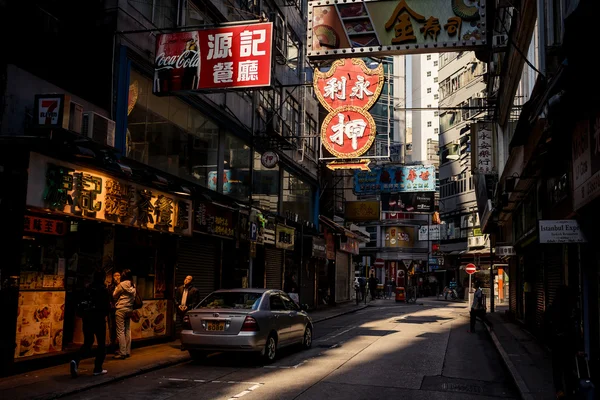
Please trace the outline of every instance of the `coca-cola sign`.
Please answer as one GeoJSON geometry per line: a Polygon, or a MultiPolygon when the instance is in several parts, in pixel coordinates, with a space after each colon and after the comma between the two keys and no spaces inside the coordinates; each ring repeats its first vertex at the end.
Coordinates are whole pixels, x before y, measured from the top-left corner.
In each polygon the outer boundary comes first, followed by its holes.
{"type": "Polygon", "coordinates": [[[154,94],[165,94],[181,91],[192,91],[237,88],[247,88],[266,87],[271,85],[272,31],[272,23],[260,23],[203,30],[172,33],[159,35],[156,42],[155,73],[153,90],[154,94]]]}

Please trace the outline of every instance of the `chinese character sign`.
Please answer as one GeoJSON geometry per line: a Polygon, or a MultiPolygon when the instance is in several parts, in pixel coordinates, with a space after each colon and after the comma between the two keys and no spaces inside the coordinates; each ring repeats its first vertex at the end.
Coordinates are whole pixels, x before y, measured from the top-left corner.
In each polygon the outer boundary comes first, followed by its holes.
{"type": "Polygon", "coordinates": [[[348,2],[344,0],[333,0],[327,3],[316,1],[309,1],[308,26],[308,57],[314,59],[339,58],[346,54],[359,51],[363,57],[424,52],[424,48],[431,52],[469,50],[484,47],[486,42],[485,0],[367,0],[359,2],[348,2]]]}
{"type": "Polygon", "coordinates": [[[265,87],[271,85],[271,63],[272,23],[258,23],[195,31],[171,33],[159,35],[156,42],[154,93],[156,94],[195,90],[238,88],[265,87]]]}
{"type": "Polygon", "coordinates": [[[435,167],[431,165],[424,166],[420,165],[412,166],[391,166],[383,168],[372,168],[371,171],[355,171],[354,178],[354,192],[357,194],[364,194],[414,192],[436,192],[436,176],[435,167]]]}
{"type": "Polygon", "coordinates": [[[494,160],[494,140],[493,125],[490,123],[479,122],[471,125],[472,143],[474,143],[474,149],[472,153],[472,174],[494,174],[496,171],[494,160]]]}
{"type": "Polygon", "coordinates": [[[327,72],[322,72],[317,68],[315,72],[313,84],[317,97],[322,105],[330,112],[338,108],[345,106],[355,106],[366,110],[370,109],[380,96],[384,83],[383,65],[379,64],[376,68],[372,69],[367,67],[362,59],[344,59],[335,61],[327,72]]]}
{"type": "Polygon", "coordinates": [[[216,205],[212,203],[204,202],[196,205],[194,224],[194,229],[195,231],[223,237],[233,239],[235,234],[234,229],[235,228],[233,211],[216,205]]]}
{"type": "Polygon", "coordinates": [[[24,232],[45,234],[54,235],[64,235],[66,232],[66,223],[63,221],[51,219],[28,215],[25,215],[23,228],[24,232]]]}
{"type": "MultiPolygon", "coordinates": [[[[99,172],[56,160],[36,153],[31,153],[27,194],[27,205],[31,207],[63,214],[141,228],[186,235],[190,235],[191,204],[189,200],[178,199],[176,196],[117,179],[99,172]]],[[[29,231],[43,233],[57,234],[64,228],[58,222],[42,221],[38,218],[29,220],[29,231]],[[46,224],[38,229],[38,224],[46,224]]],[[[28,230],[26,221],[25,230],[28,230]]]]}
{"type": "Polygon", "coordinates": [[[333,112],[329,113],[324,120],[321,131],[321,138],[323,146],[333,155],[340,158],[351,158],[358,157],[365,153],[372,145],[375,139],[376,127],[375,123],[371,115],[366,111],[360,108],[350,106],[340,108],[333,112]]]}
{"type": "Polygon", "coordinates": [[[276,227],[276,247],[281,249],[292,250],[294,249],[295,237],[295,229],[293,228],[277,224],[276,227]]]}

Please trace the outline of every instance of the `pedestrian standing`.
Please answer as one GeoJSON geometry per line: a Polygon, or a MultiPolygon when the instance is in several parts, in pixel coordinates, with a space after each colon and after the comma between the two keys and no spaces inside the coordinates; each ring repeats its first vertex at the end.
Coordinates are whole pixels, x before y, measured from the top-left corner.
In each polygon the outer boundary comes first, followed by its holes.
{"type": "Polygon", "coordinates": [[[78,302],[77,313],[82,317],[83,326],[84,342],[74,358],[70,363],[70,370],[72,377],[78,377],[78,368],[80,361],[90,353],[95,339],[97,343],[95,362],[93,373],[95,376],[104,374],[108,371],[102,368],[106,353],[106,318],[110,309],[110,295],[104,284],[105,278],[105,274],[103,270],[94,271],[92,282],[84,289],[81,300],[78,302]]]}
{"type": "Polygon", "coordinates": [[[112,295],[119,284],[121,280],[121,273],[117,271],[112,274],[112,280],[108,287],[108,291],[110,295],[111,301],[111,307],[108,319],[110,338],[110,344],[113,349],[116,347],[118,348],[118,342],[116,332],[116,302],[112,295]]]}
{"type": "Polygon", "coordinates": [[[116,332],[119,344],[119,353],[112,358],[116,359],[124,359],[130,357],[131,349],[131,329],[130,322],[136,293],[136,289],[132,282],[132,275],[130,269],[124,269],[121,274],[121,281],[116,287],[113,293],[113,297],[116,302],[116,309],[115,313],[116,317],[116,332]]]}
{"type": "Polygon", "coordinates": [[[475,281],[473,285],[475,289],[471,306],[470,315],[470,328],[469,332],[474,333],[475,331],[475,326],[477,317],[480,317],[484,322],[485,318],[485,310],[483,302],[483,293],[480,286],[481,286],[479,282],[475,281]]]}

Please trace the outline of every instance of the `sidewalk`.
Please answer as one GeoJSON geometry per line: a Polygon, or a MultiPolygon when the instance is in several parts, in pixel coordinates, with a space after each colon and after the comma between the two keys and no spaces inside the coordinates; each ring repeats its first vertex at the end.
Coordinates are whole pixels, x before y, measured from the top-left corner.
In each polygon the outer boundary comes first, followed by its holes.
{"type": "MultiPolygon", "coordinates": [[[[22,399],[35,400],[46,400],[59,398],[109,383],[154,370],[164,368],[190,360],[188,352],[180,350],[179,341],[133,349],[131,358],[124,360],[113,360],[112,355],[108,354],[103,367],[108,370],[108,374],[100,376],[92,376],[93,358],[82,360],[79,369],[79,376],[76,380],[70,377],[68,364],[64,364],[47,368],[31,371],[27,373],[0,378],[0,392],[3,398],[14,400],[22,399]]],[[[358,311],[369,306],[364,304],[357,305],[353,302],[349,302],[308,313],[315,324],[333,318],[358,311]]],[[[368,303],[375,306],[378,301],[368,303]]]]}
{"type": "Polygon", "coordinates": [[[508,319],[504,314],[497,312],[486,315],[488,319],[493,325],[493,329],[488,328],[491,338],[514,381],[522,400],[554,399],[555,397],[552,375],[552,366],[551,357],[547,350],[530,334],[508,319]]]}

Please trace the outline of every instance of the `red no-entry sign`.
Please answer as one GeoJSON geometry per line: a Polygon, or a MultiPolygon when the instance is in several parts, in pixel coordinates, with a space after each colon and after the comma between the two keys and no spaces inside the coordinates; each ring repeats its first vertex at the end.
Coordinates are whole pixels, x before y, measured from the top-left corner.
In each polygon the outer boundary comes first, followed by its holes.
{"type": "Polygon", "coordinates": [[[466,265],[465,270],[469,275],[470,275],[476,272],[476,266],[474,264],[470,263],[466,265]]]}

